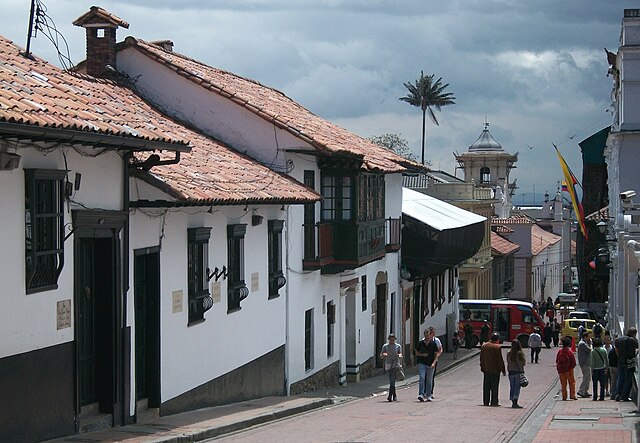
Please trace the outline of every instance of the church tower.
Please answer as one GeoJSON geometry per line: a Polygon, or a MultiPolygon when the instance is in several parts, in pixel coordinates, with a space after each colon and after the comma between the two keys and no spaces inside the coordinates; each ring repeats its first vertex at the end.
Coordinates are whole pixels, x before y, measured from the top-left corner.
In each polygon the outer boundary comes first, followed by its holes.
{"type": "Polygon", "coordinates": [[[464,170],[464,182],[472,182],[478,187],[492,189],[496,200],[495,209],[495,215],[500,218],[509,218],[512,206],[512,197],[517,189],[516,181],[510,182],[509,175],[518,159],[518,154],[509,154],[503,148],[492,136],[489,131],[489,123],[485,121],[483,131],[475,142],[463,154],[453,153],[458,163],[457,169],[464,170]]]}

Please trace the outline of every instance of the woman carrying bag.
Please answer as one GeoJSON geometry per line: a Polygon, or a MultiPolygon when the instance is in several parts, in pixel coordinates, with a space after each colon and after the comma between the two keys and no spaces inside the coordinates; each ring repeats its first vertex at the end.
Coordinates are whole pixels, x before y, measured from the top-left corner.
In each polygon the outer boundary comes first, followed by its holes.
{"type": "Polygon", "coordinates": [[[523,408],[518,403],[521,386],[521,377],[524,373],[524,368],[526,363],[526,359],[519,341],[514,339],[511,343],[511,348],[507,355],[507,366],[510,384],[510,399],[512,402],[512,408],[523,408]]]}
{"type": "Polygon", "coordinates": [[[395,342],[396,338],[392,332],[388,337],[388,342],[382,346],[380,356],[383,360],[384,368],[388,373],[389,381],[389,394],[387,398],[388,402],[397,401],[396,388],[395,390],[396,374],[396,367],[401,364],[402,355],[401,346],[395,342]]]}

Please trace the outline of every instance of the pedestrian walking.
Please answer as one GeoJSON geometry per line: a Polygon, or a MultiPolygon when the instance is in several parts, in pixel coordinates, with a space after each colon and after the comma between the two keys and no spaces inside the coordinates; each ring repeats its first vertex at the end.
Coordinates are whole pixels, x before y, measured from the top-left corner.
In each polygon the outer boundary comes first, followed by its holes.
{"type": "Polygon", "coordinates": [[[600,339],[602,338],[603,328],[601,324],[597,321],[593,327],[592,330],[594,339],[600,339]]]}
{"type": "Polygon", "coordinates": [[[510,399],[512,402],[512,408],[523,408],[518,403],[521,387],[521,376],[524,372],[524,368],[526,363],[526,359],[519,340],[513,340],[511,343],[511,348],[507,355],[507,368],[509,376],[510,388],[510,399]]]}
{"type": "Polygon", "coordinates": [[[425,329],[423,333],[424,337],[417,344],[415,352],[419,376],[419,388],[418,399],[421,403],[426,400],[428,396],[427,385],[426,381],[428,376],[433,371],[427,371],[433,362],[433,356],[437,350],[435,343],[432,341],[429,329],[425,329]]]}
{"type": "Polygon", "coordinates": [[[391,332],[388,337],[388,342],[382,346],[380,356],[383,360],[384,364],[384,369],[388,372],[389,384],[389,394],[387,398],[388,402],[397,401],[396,388],[395,389],[396,377],[396,370],[401,363],[402,355],[401,346],[396,343],[396,336],[391,332]]]}
{"type": "Polygon", "coordinates": [[[429,329],[432,341],[435,343],[437,350],[434,363],[432,364],[433,368],[430,390],[427,393],[429,398],[433,400],[433,393],[435,385],[435,379],[438,363],[440,357],[443,352],[443,347],[441,341],[437,336],[435,327],[431,326],[429,329]]]}
{"type": "Polygon", "coordinates": [[[615,349],[617,353],[618,361],[618,376],[616,392],[616,401],[632,401],[629,397],[632,385],[632,378],[634,377],[636,358],[638,351],[637,329],[634,327],[630,327],[625,336],[616,339],[615,344],[615,349]]]}
{"type": "Polygon", "coordinates": [[[466,322],[463,328],[465,345],[466,349],[470,349],[472,348],[473,338],[474,337],[473,330],[473,326],[470,322],[466,322]]]}
{"type": "Polygon", "coordinates": [[[452,345],[453,349],[453,359],[457,361],[458,355],[458,351],[460,347],[461,343],[460,342],[459,334],[456,330],[454,333],[453,331],[453,341],[452,345]]]}
{"type": "Polygon", "coordinates": [[[586,331],[582,333],[581,339],[577,346],[577,350],[578,364],[582,373],[582,380],[577,392],[577,395],[584,398],[592,396],[588,391],[591,380],[591,367],[590,360],[592,347],[591,346],[591,342],[590,333],[586,331]]]}
{"type": "Polygon", "coordinates": [[[552,324],[551,322],[552,334],[552,338],[554,346],[554,347],[558,347],[559,343],[559,337],[561,330],[560,325],[558,322],[556,316],[555,318],[554,316],[552,324]]]}
{"type": "Polygon", "coordinates": [[[528,345],[530,349],[531,355],[531,363],[538,363],[539,357],[540,352],[542,344],[542,339],[540,335],[540,331],[539,327],[535,327],[533,333],[529,336],[528,345]]]}
{"type": "Polygon", "coordinates": [[[489,341],[489,336],[490,328],[487,320],[484,320],[480,331],[480,345],[481,347],[484,343],[489,341]]]}
{"type": "Polygon", "coordinates": [[[599,400],[603,402],[605,395],[606,376],[605,372],[609,365],[607,352],[602,346],[602,341],[598,338],[593,339],[593,348],[590,355],[590,365],[592,369],[593,395],[593,401],[598,400],[598,386],[599,384],[600,393],[599,400]]]}
{"type": "Polygon", "coordinates": [[[547,322],[544,328],[543,333],[543,340],[546,348],[548,349],[551,347],[552,337],[552,332],[551,323],[547,322]]]}
{"type": "Polygon", "coordinates": [[[501,348],[499,343],[500,335],[494,332],[491,337],[491,341],[482,345],[480,353],[480,368],[484,375],[483,380],[483,404],[486,406],[500,406],[498,399],[498,395],[500,378],[501,373],[506,376],[506,371],[501,348]]]}
{"type": "Polygon", "coordinates": [[[572,337],[564,337],[562,341],[562,347],[558,352],[556,356],[556,368],[560,378],[562,393],[562,400],[567,401],[567,386],[568,384],[570,399],[573,400],[577,400],[576,395],[576,385],[574,375],[574,369],[576,366],[576,362],[574,354],[571,349],[572,337]]]}

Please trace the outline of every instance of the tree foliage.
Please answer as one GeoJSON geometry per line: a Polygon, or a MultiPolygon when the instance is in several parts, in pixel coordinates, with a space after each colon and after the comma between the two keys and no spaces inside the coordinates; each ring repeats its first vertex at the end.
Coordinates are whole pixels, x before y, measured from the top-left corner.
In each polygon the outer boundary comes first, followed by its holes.
{"type": "Polygon", "coordinates": [[[386,149],[390,150],[399,155],[412,161],[417,161],[416,157],[408,145],[408,141],[400,136],[399,134],[392,133],[389,133],[378,136],[372,136],[367,139],[386,149]]]}
{"type": "Polygon", "coordinates": [[[449,85],[448,83],[443,84],[441,77],[434,81],[435,74],[425,76],[422,70],[420,77],[413,83],[407,82],[403,83],[409,94],[399,99],[408,103],[413,106],[419,107],[422,111],[422,163],[425,163],[424,155],[425,149],[425,133],[426,117],[427,113],[433,122],[437,125],[440,125],[433,110],[441,111],[442,106],[455,104],[455,96],[450,92],[444,92],[449,85]]]}

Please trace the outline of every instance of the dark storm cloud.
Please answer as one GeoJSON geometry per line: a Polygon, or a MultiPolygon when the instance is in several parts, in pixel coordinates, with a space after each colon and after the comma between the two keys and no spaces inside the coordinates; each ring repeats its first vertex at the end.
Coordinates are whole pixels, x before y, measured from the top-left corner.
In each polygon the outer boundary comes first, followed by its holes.
{"type": "MultiPolygon", "coordinates": [[[[520,151],[520,165],[515,174],[522,189],[529,189],[535,180],[554,189],[559,173],[550,143],[558,143],[573,169],[579,169],[579,151],[576,142],[607,125],[609,117],[604,111],[610,104],[611,79],[606,77],[607,66],[603,48],[617,50],[623,8],[640,6],[630,0],[303,0],[136,0],[122,1],[104,0],[100,5],[132,24],[129,30],[119,29],[119,40],[130,34],[147,40],[172,39],[175,50],[203,62],[253,79],[280,90],[317,114],[366,137],[387,132],[401,133],[415,150],[419,152],[421,122],[419,110],[398,100],[407,93],[402,82],[413,82],[422,71],[442,77],[456,97],[456,104],[442,109],[439,128],[427,122],[427,154],[435,166],[454,172],[453,151],[465,151],[480,133],[486,114],[493,136],[510,151],[520,151]]],[[[84,58],[84,33],[69,24],[91,6],[81,0],[43,0],[70,45],[73,61],[84,58]]],[[[0,0],[2,34],[23,45],[26,37],[29,0],[0,0]]],[[[58,63],[50,43],[40,36],[32,44],[32,50],[47,60],[58,63]]]]}

